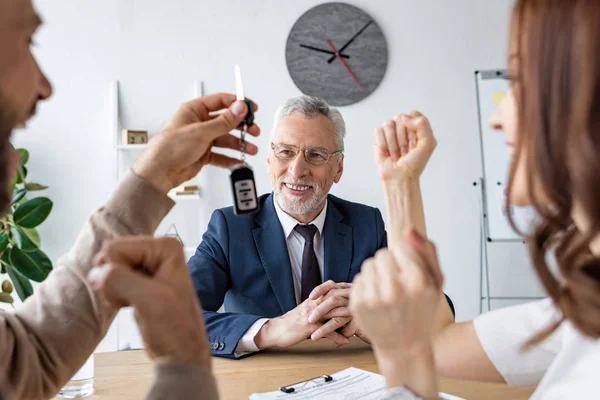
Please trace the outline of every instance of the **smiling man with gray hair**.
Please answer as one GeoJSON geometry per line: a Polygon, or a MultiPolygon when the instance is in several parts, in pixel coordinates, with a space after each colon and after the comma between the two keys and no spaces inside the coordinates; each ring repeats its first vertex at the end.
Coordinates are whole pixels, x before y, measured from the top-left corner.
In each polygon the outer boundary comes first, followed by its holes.
{"type": "Polygon", "coordinates": [[[325,337],[341,345],[348,343],[351,336],[361,336],[347,308],[351,281],[360,269],[362,262],[387,245],[383,219],[378,209],[346,201],[329,194],[332,185],[340,181],[344,167],[344,151],[345,123],[340,112],[319,98],[302,96],[288,99],[276,112],[267,162],[273,192],[259,197],[261,208],[258,214],[235,216],[231,207],[215,211],[196,253],[188,263],[197,294],[203,305],[211,350],[214,355],[235,358],[267,348],[291,346],[310,337],[314,339],[325,337]],[[321,304],[320,313],[325,315],[315,321],[312,314],[321,304]],[[315,298],[313,291],[327,293],[315,298]],[[225,312],[216,312],[224,305],[225,312]]]}
{"type": "Polygon", "coordinates": [[[286,213],[303,223],[309,223],[323,210],[329,190],[334,182],[336,183],[340,180],[343,170],[344,139],[346,132],[345,122],[340,112],[320,99],[308,96],[302,96],[289,99],[276,111],[271,137],[271,152],[268,159],[268,164],[277,205],[286,213]],[[302,149],[303,157],[296,157],[302,149]]]}

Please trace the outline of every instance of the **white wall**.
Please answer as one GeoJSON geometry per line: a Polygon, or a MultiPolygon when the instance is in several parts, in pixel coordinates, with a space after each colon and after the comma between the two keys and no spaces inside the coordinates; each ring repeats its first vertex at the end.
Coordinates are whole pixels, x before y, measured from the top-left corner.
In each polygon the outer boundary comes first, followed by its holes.
{"type": "MultiPolygon", "coordinates": [[[[257,118],[265,133],[257,142],[262,149],[253,162],[260,192],[270,191],[265,162],[272,116],[278,104],[288,97],[300,94],[287,73],[284,51],[288,32],[299,15],[321,1],[239,0],[201,1],[196,0],[39,0],[35,2],[46,23],[36,39],[39,43],[36,53],[55,87],[55,98],[40,107],[39,114],[27,131],[18,133],[15,143],[31,149],[31,177],[51,187],[48,195],[56,202],[52,215],[41,229],[44,247],[54,259],[69,248],[87,215],[104,202],[117,180],[113,132],[109,131],[108,90],[111,79],[121,81],[122,125],[156,132],[180,102],[191,97],[193,80],[203,79],[207,93],[234,90],[233,64],[241,64],[247,94],[261,106],[257,118]]],[[[400,112],[421,109],[431,120],[440,144],[422,180],[429,235],[437,242],[449,294],[456,303],[459,319],[471,318],[479,312],[479,235],[478,191],[470,184],[481,175],[474,70],[505,67],[510,7],[510,1],[470,0],[348,0],[371,14],[381,27],[389,44],[389,69],[379,89],[365,101],[341,109],[348,126],[345,176],[332,192],[338,196],[384,209],[384,200],[372,156],[372,128],[400,112]]],[[[209,182],[202,210],[205,219],[214,208],[231,204],[227,171],[206,170],[202,182],[209,182]]],[[[517,265],[511,276],[523,277],[526,262],[508,250],[500,253],[500,265],[517,265]]]]}

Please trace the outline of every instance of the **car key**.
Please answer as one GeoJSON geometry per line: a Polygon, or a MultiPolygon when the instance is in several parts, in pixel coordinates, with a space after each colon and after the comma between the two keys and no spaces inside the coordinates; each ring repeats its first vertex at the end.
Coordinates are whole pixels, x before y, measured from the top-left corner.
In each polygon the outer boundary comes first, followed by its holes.
{"type": "Polygon", "coordinates": [[[241,130],[240,152],[241,150],[241,163],[232,168],[230,177],[234,200],[234,211],[236,215],[252,213],[259,211],[259,206],[253,170],[245,161],[245,136],[249,127],[254,123],[254,114],[252,102],[244,97],[240,68],[236,64],[235,69],[237,100],[243,101],[247,104],[248,112],[244,120],[238,128],[241,130]]]}

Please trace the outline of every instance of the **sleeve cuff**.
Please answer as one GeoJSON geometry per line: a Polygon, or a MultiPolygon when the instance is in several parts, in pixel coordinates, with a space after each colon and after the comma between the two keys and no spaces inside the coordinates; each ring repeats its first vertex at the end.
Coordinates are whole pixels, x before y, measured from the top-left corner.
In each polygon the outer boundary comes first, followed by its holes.
{"type": "Polygon", "coordinates": [[[155,364],[154,369],[154,381],[146,400],[172,400],[201,398],[204,400],[218,400],[218,392],[216,382],[210,369],[188,364],[166,364],[155,364]]]}
{"type": "Polygon", "coordinates": [[[111,197],[106,204],[105,210],[130,229],[133,235],[142,235],[151,234],[155,231],[162,220],[175,205],[174,201],[142,178],[137,175],[130,170],[118,186],[111,197]]]}
{"type": "Polygon", "coordinates": [[[270,320],[267,318],[263,318],[258,320],[247,330],[239,341],[237,346],[234,352],[234,356],[237,358],[251,353],[261,351],[256,345],[254,340],[257,334],[264,324],[270,320]]]}

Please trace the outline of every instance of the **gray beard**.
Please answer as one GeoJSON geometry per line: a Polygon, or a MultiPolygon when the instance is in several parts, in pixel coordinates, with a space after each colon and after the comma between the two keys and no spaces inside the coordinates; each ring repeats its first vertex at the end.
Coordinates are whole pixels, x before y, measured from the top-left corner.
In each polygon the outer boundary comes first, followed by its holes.
{"type": "Polygon", "coordinates": [[[322,203],[326,197],[321,188],[313,185],[313,194],[309,199],[305,200],[293,199],[286,196],[282,193],[281,188],[282,183],[278,183],[274,191],[277,203],[282,210],[288,214],[301,215],[308,214],[316,210],[322,203]]]}

